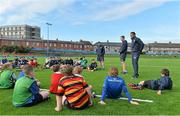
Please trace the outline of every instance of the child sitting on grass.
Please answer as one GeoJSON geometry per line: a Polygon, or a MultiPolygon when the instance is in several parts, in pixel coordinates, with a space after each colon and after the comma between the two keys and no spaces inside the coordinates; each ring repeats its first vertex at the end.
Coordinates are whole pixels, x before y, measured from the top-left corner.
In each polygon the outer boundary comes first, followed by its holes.
{"type": "MultiPolygon", "coordinates": [[[[25,67],[29,64],[25,65],[21,65],[20,67],[21,71],[19,73],[17,80],[23,77],[25,77],[24,67],[25,67]]],[[[41,84],[39,80],[34,77],[35,81],[36,81],[38,86],[40,87],[40,83],[41,84]]],[[[30,64],[29,66],[31,66],[30,64]]]]}
{"type": "Polygon", "coordinates": [[[109,70],[109,76],[107,76],[104,82],[102,93],[101,100],[99,103],[103,105],[107,104],[104,102],[105,98],[109,98],[114,99],[120,98],[122,95],[121,96],[122,91],[124,92],[128,99],[129,103],[136,105],[139,105],[139,103],[134,101],[132,101],[132,98],[127,89],[126,84],[125,86],[125,81],[120,77],[118,75],[118,69],[115,67],[111,67],[109,70]]]}
{"type": "MultiPolygon", "coordinates": [[[[60,101],[60,97],[57,93],[59,81],[62,77],[65,77],[63,76],[65,75],[61,74],[60,69],[60,65],[54,65],[52,68],[53,72],[54,72],[51,76],[51,80],[50,93],[57,95],[56,96],[56,105],[57,103],[55,110],[56,110],[58,106],[59,108],[60,101]]],[[[63,67],[62,65],[61,67],[63,67]]]]}
{"type": "Polygon", "coordinates": [[[60,79],[60,82],[58,88],[58,92],[61,97],[60,96],[61,101],[60,99],[61,102],[57,108],[56,111],[61,111],[62,109],[62,104],[64,103],[68,108],[72,109],[76,109],[81,110],[87,108],[93,104],[90,96],[91,90],[91,89],[88,85],[83,78],[83,77],[73,75],[73,67],[69,65],[64,66],[66,67],[61,68],[61,73],[65,74],[64,75],[64,77],[60,79]],[[62,96],[64,96],[65,94],[66,99],[62,100],[63,99],[62,96]]]}
{"type": "Polygon", "coordinates": [[[170,74],[170,73],[168,69],[162,69],[161,71],[161,75],[160,79],[154,80],[150,80],[142,81],[138,84],[132,84],[134,83],[127,84],[133,89],[140,89],[140,90],[144,88],[146,88],[154,90],[158,90],[157,93],[159,95],[161,95],[162,90],[171,90],[173,85],[173,83],[170,77],[169,78],[170,74]]]}
{"type": "Polygon", "coordinates": [[[22,78],[18,79],[16,83],[15,82],[15,86],[13,94],[13,105],[17,107],[27,107],[32,106],[41,102],[49,98],[49,92],[45,91],[40,91],[40,90],[34,78],[33,79],[34,75],[33,68],[34,67],[27,65],[24,66],[24,70],[25,76],[22,78]]]}
{"type": "Polygon", "coordinates": [[[80,64],[83,69],[86,69],[87,67],[88,60],[84,57],[80,58],[80,64]]]}
{"type": "Polygon", "coordinates": [[[79,76],[82,77],[82,74],[81,76],[83,69],[81,66],[76,66],[75,68],[74,66],[73,73],[75,76],[79,76]]]}
{"type": "Polygon", "coordinates": [[[88,70],[93,72],[94,71],[98,70],[97,69],[97,63],[94,58],[93,60],[92,58],[92,61],[90,65],[88,66],[88,70]]]}
{"type": "Polygon", "coordinates": [[[3,71],[0,76],[0,88],[9,89],[10,88],[14,88],[14,87],[16,80],[16,76],[14,72],[12,70],[12,64],[11,63],[7,63],[5,64],[4,64],[2,68],[3,70],[3,71]]]}

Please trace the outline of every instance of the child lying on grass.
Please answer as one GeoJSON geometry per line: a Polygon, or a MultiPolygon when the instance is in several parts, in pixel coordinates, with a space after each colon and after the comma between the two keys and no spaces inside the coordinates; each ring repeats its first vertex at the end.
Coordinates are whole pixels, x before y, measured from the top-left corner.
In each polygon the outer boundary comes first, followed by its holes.
{"type": "Polygon", "coordinates": [[[137,89],[142,90],[140,89],[146,88],[154,90],[158,90],[157,93],[159,95],[161,95],[163,89],[164,90],[171,90],[173,85],[173,83],[170,77],[169,78],[170,74],[170,73],[168,69],[162,69],[161,71],[161,75],[160,79],[154,80],[150,80],[142,81],[138,84],[132,84],[134,83],[127,84],[133,89],[137,89]]]}
{"type": "Polygon", "coordinates": [[[126,84],[125,86],[125,81],[120,77],[118,75],[118,69],[115,67],[111,67],[109,70],[109,76],[107,76],[104,82],[102,93],[101,100],[99,103],[103,105],[107,104],[104,102],[106,97],[107,98],[115,99],[119,98],[123,95],[121,95],[122,91],[124,92],[128,99],[129,103],[136,105],[139,105],[139,103],[134,101],[132,101],[132,98],[127,89],[126,84]]]}

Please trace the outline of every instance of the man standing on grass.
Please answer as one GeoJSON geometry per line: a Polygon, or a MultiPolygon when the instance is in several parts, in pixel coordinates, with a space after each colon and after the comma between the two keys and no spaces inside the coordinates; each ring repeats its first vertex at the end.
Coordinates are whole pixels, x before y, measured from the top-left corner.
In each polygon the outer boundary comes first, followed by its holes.
{"type": "Polygon", "coordinates": [[[125,36],[121,36],[120,38],[122,42],[122,45],[121,45],[119,53],[120,53],[120,57],[122,66],[122,73],[125,74],[127,73],[125,60],[126,60],[127,51],[128,45],[127,41],[125,40],[125,36]]]}
{"type": "Polygon", "coordinates": [[[144,47],[144,44],[140,38],[136,37],[136,33],[135,32],[131,32],[130,35],[132,42],[131,46],[132,50],[132,63],[134,72],[133,77],[135,79],[139,77],[138,68],[138,61],[141,53],[144,47]]]}
{"type": "Polygon", "coordinates": [[[104,69],[105,67],[104,66],[104,61],[105,49],[103,45],[99,45],[101,44],[99,43],[96,50],[97,56],[97,61],[101,62],[100,63],[101,69],[105,70],[104,69]]]}

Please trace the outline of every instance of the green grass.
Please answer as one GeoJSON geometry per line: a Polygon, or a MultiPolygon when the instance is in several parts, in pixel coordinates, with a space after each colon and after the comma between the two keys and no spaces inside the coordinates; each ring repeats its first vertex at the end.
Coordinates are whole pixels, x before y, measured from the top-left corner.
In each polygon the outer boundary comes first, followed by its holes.
{"type": "MultiPolygon", "coordinates": [[[[160,71],[162,68],[166,68],[170,69],[173,82],[173,90],[169,91],[163,91],[163,93],[160,97],[156,93],[156,91],[145,89],[140,91],[136,90],[128,89],[131,94],[134,98],[145,99],[149,99],[154,101],[154,103],[145,103],[141,102],[139,106],[135,106],[130,104],[126,101],[120,100],[114,100],[106,99],[107,105],[103,106],[98,104],[99,98],[94,99],[94,106],[85,110],[79,111],[71,110],[64,108],[62,112],[54,112],[55,102],[55,96],[50,94],[51,98],[49,101],[44,102],[32,107],[24,108],[17,108],[12,105],[12,96],[13,90],[0,90],[0,115],[4,114],[5,115],[63,115],[102,115],[121,115],[148,115],[146,114],[153,115],[171,115],[180,114],[180,101],[179,103],[180,95],[180,90],[179,92],[180,84],[180,59],[176,57],[154,57],[142,56],[139,63],[140,65],[140,76],[138,80],[131,79],[132,71],[131,59],[128,55],[127,62],[128,74],[123,77],[127,83],[132,82],[136,83],[143,80],[156,79],[160,77],[160,71]]],[[[94,87],[94,91],[98,94],[101,94],[102,87],[103,81],[105,77],[110,66],[116,66],[120,69],[120,64],[119,57],[114,56],[109,58],[109,56],[105,58],[106,70],[102,71],[92,72],[88,72],[84,69],[83,75],[88,83],[94,87]]],[[[36,76],[41,82],[43,88],[49,88],[50,82],[50,76],[52,72],[51,70],[45,70],[41,71],[39,70],[35,70],[36,76]]],[[[45,59],[39,59],[41,63],[45,59]]],[[[88,57],[89,61],[92,57],[88,57]]]]}

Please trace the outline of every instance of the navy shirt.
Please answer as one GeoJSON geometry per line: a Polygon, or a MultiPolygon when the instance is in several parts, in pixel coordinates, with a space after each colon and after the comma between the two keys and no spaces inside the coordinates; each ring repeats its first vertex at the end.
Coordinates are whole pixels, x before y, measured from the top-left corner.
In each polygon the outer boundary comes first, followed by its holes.
{"type": "Polygon", "coordinates": [[[100,56],[104,56],[105,52],[105,48],[102,46],[101,46],[97,48],[96,51],[97,55],[100,56]]]}
{"type": "Polygon", "coordinates": [[[122,43],[121,47],[119,52],[121,53],[119,54],[126,53],[127,52],[128,44],[126,40],[125,39],[122,43]]]}
{"type": "Polygon", "coordinates": [[[2,59],[2,64],[4,64],[8,62],[8,60],[6,59],[2,59]]]}
{"type": "Polygon", "coordinates": [[[159,79],[155,80],[153,80],[151,81],[151,85],[152,89],[157,90],[171,89],[172,89],[173,82],[172,82],[171,78],[167,76],[164,76],[159,79]]]}

